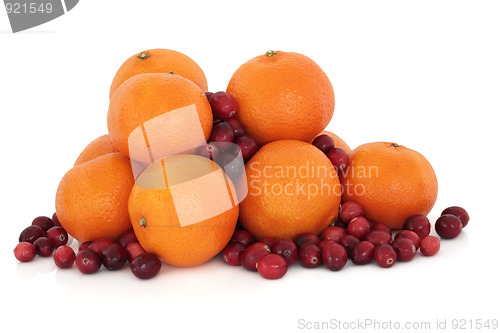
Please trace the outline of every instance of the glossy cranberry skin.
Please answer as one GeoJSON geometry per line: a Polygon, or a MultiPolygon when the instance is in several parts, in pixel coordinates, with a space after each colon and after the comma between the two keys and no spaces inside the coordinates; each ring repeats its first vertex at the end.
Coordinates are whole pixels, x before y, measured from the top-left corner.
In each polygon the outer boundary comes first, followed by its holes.
{"type": "Polygon", "coordinates": [[[263,243],[269,247],[270,249],[272,245],[272,244],[276,239],[273,237],[266,237],[262,239],[259,242],[263,243]]]}
{"type": "Polygon", "coordinates": [[[241,262],[244,267],[249,270],[254,271],[258,270],[256,266],[259,259],[263,256],[270,253],[270,248],[266,245],[260,242],[252,244],[245,249],[241,257],[241,262]]]}
{"type": "Polygon", "coordinates": [[[358,203],[354,201],[347,201],[343,203],[342,203],[339,210],[339,220],[344,223],[349,223],[353,218],[364,216],[365,213],[363,207],[358,203]]]}
{"type": "Polygon", "coordinates": [[[371,228],[371,224],[370,223],[366,218],[362,217],[357,217],[350,221],[347,227],[347,233],[354,236],[359,239],[361,239],[370,232],[371,228]]]}
{"type": "Polygon", "coordinates": [[[244,126],[240,121],[235,118],[230,118],[226,119],[226,122],[230,124],[230,125],[233,130],[233,137],[236,139],[246,134],[246,132],[244,128],[244,126]]]}
{"type": "Polygon", "coordinates": [[[202,156],[213,161],[218,159],[219,153],[219,149],[216,144],[211,143],[209,143],[199,147],[196,152],[196,155],[202,156]]]}
{"type": "Polygon", "coordinates": [[[241,257],[243,253],[246,248],[242,243],[236,242],[230,242],[225,248],[222,253],[222,257],[224,261],[228,264],[232,266],[240,266],[241,264],[241,257]]]}
{"type": "Polygon", "coordinates": [[[346,250],[349,257],[351,257],[352,251],[353,248],[358,244],[360,240],[356,237],[348,234],[344,236],[339,240],[339,244],[343,246],[346,250]]]}
{"type": "Polygon", "coordinates": [[[393,266],[397,259],[397,255],[396,252],[392,246],[387,244],[382,244],[380,245],[375,247],[373,258],[377,264],[381,267],[386,268],[393,266]]]}
{"type": "Polygon", "coordinates": [[[360,241],[353,249],[351,255],[352,262],[357,265],[362,265],[367,264],[371,262],[373,258],[373,254],[375,249],[375,245],[373,243],[366,241],[360,241]]]}
{"type": "Polygon", "coordinates": [[[322,251],[322,260],[326,267],[331,270],[337,271],[343,268],[347,262],[348,256],[346,249],[341,245],[337,243],[333,243],[324,247],[322,251]]]}
{"type": "Polygon", "coordinates": [[[334,243],[339,243],[333,240],[324,240],[320,242],[318,246],[319,246],[322,251],[327,245],[334,243]]]}
{"type": "Polygon", "coordinates": [[[334,147],[328,151],[327,156],[328,157],[335,168],[339,177],[342,177],[343,173],[345,169],[349,163],[349,156],[347,152],[343,149],[342,148],[334,147]]]}
{"type": "Polygon", "coordinates": [[[459,218],[454,215],[448,214],[440,216],[437,220],[435,224],[435,229],[437,233],[441,238],[446,239],[452,239],[456,237],[460,234],[462,228],[462,224],[459,218]]]}
{"type": "Polygon", "coordinates": [[[425,256],[432,256],[436,254],[440,249],[440,242],[438,238],[433,236],[427,236],[421,241],[420,248],[420,252],[425,256]]]}
{"type": "Polygon", "coordinates": [[[377,231],[384,232],[390,234],[392,234],[391,228],[385,224],[381,223],[376,223],[372,226],[371,231],[377,231]]]}
{"type": "Polygon", "coordinates": [[[459,218],[462,224],[462,228],[463,228],[468,225],[469,219],[469,215],[467,211],[463,208],[458,206],[453,206],[446,208],[440,215],[444,215],[448,214],[453,215],[459,218]]]}
{"type": "Polygon", "coordinates": [[[313,243],[317,245],[320,243],[320,239],[319,238],[316,234],[312,233],[301,233],[303,234],[299,234],[294,240],[294,241],[299,248],[304,244],[307,243],[313,243]]]}
{"type": "Polygon", "coordinates": [[[51,228],[55,226],[55,225],[54,221],[50,218],[46,216],[38,216],[40,217],[36,217],[32,222],[32,225],[35,225],[41,227],[44,232],[46,232],[51,228]]]}
{"type": "Polygon", "coordinates": [[[102,263],[105,268],[109,270],[118,270],[122,268],[125,264],[127,262],[128,254],[125,248],[119,244],[115,243],[105,248],[103,252],[102,259],[102,263]]]}
{"type": "Polygon", "coordinates": [[[243,158],[245,162],[249,160],[257,151],[258,150],[258,146],[254,139],[251,137],[247,135],[243,135],[236,139],[235,143],[237,144],[240,149],[243,158]]]}
{"type": "Polygon", "coordinates": [[[128,244],[135,242],[138,242],[138,240],[132,228],[121,235],[118,240],[118,244],[125,248],[128,244]]]}
{"type": "Polygon", "coordinates": [[[61,224],[58,218],[56,213],[53,213],[52,218],[53,221],[55,226],[61,226],[61,224]]]}
{"type": "Polygon", "coordinates": [[[46,232],[46,237],[50,240],[54,247],[54,248],[58,248],[59,246],[66,245],[68,241],[68,235],[66,231],[60,226],[55,226],[51,228],[46,232]]]}
{"type": "Polygon", "coordinates": [[[376,246],[378,246],[382,244],[391,244],[392,242],[392,235],[385,232],[379,231],[371,231],[371,232],[367,234],[363,239],[372,243],[376,246]]]}
{"type": "Polygon", "coordinates": [[[135,242],[131,242],[133,243],[128,244],[125,248],[127,252],[127,257],[129,262],[131,262],[137,257],[142,254],[146,253],[146,252],[140,244],[141,243],[135,242]]]}
{"type": "Polygon", "coordinates": [[[423,215],[413,215],[406,220],[402,228],[404,230],[410,230],[415,232],[422,239],[427,236],[429,235],[431,229],[431,225],[427,217],[423,215]]]}
{"type": "Polygon", "coordinates": [[[132,272],[137,278],[144,279],[149,279],[157,275],[161,269],[162,264],[158,257],[151,253],[143,253],[136,257],[132,262],[130,266],[132,272]]]}
{"type": "Polygon", "coordinates": [[[413,241],[407,238],[398,238],[393,241],[391,245],[395,250],[397,255],[397,260],[400,261],[408,261],[414,258],[414,257],[416,253],[417,249],[415,246],[413,241]]]}
{"type": "Polygon", "coordinates": [[[44,237],[40,237],[32,244],[35,246],[37,254],[42,257],[46,257],[51,256],[54,250],[54,247],[48,238],[44,237]]]}
{"type": "Polygon", "coordinates": [[[277,254],[281,256],[285,259],[287,265],[291,265],[297,258],[298,254],[298,248],[292,240],[288,239],[278,239],[273,242],[270,248],[271,253],[277,254]]]}
{"type": "Polygon", "coordinates": [[[101,265],[101,261],[99,255],[95,252],[89,249],[84,250],[80,251],[76,254],[75,262],[77,267],[79,271],[85,274],[91,274],[99,270],[101,265]]]}
{"type": "Polygon", "coordinates": [[[298,256],[300,261],[303,266],[309,268],[313,268],[317,267],[321,264],[322,252],[320,246],[315,243],[304,243],[299,248],[299,254],[298,256]]]}
{"type": "Polygon", "coordinates": [[[75,262],[76,257],[75,253],[71,247],[64,245],[58,247],[54,253],[54,261],[57,267],[64,269],[72,267],[74,262],[75,262]]]}
{"type": "Polygon", "coordinates": [[[414,232],[410,230],[401,230],[395,235],[394,240],[398,239],[399,238],[407,238],[411,240],[414,244],[417,251],[418,250],[420,245],[421,241],[420,237],[414,232]]]}
{"type": "Polygon", "coordinates": [[[347,230],[344,228],[337,226],[332,226],[327,228],[323,231],[321,235],[321,239],[322,241],[327,240],[331,240],[337,242],[344,236],[347,234],[347,230]]]}
{"type": "Polygon", "coordinates": [[[267,279],[278,279],[284,276],[287,271],[288,265],[285,259],[281,255],[275,254],[266,254],[259,259],[256,265],[258,271],[260,275],[267,279]]]}
{"type": "Polygon", "coordinates": [[[231,237],[231,242],[238,242],[242,244],[246,247],[256,242],[256,240],[254,236],[249,232],[245,230],[236,230],[233,234],[232,239],[231,237]]]}
{"type": "Polygon", "coordinates": [[[209,102],[210,102],[211,96],[214,94],[211,92],[205,92],[205,95],[209,102]]]}
{"type": "Polygon", "coordinates": [[[96,240],[95,240],[90,244],[88,248],[98,254],[100,258],[102,257],[104,249],[108,247],[110,245],[114,243],[111,239],[107,238],[101,238],[96,240]]]}
{"type": "Polygon", "coordinates": [[[82,251],[83,250],[88,249],[88,248],[92,242],[91,241],[87,241],[82,243],[79,245],[78,251],[82,251]]]}
{"type": "Polygon", "coordinates": [[[234,116],[238,110],[238,105],[235,99],[229,94],[223,91],[219,91],[211,95],[210,102],[214,116],[224,119],[226,119],[234,116]]]}
{"type": "Polygon", "coordinates": [[[17,259],[21,262],[28,262],[34,259],[36,255],[36,250],[35,246],[31,243],[27,242],[21,242],[16,245],[16,246],[13,251],[16,258],[17,259]]]}
{"type": "Polygon", "coordinates": [[[213,127],[210,139],[211,142],[225,142],[232,143],[234,142],[234,138],[233,131],[230,125],[226,122],[222,122],[217,124],[213,127]]]}
{"type": "Polygon", "coordinates": [[[312,144],[313,145],[319,149],[326,155],[330,149],[334,148],[335,144],[333,139],[329,136],[325,134],[317,136],[313,141],[312,144]]]}
{"type": "Polygon", "coordinates": [[[34,243],[38,238],[43,237],[45,235],[43,230],[40,226],[32,225],[24,229],[21,233],[19,237],[19,242],[25,242],[34,243]]]}

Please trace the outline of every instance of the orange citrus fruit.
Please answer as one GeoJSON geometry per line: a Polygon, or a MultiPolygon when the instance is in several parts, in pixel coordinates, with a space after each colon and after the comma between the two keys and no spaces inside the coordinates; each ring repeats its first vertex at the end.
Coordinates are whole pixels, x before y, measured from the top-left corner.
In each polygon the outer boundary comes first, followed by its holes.
{"type": "Polygon", "coordinates": [[[134,231],[140,243],[146,251],[156,254],[163,262],[177,266],[192,266],[204,263],[211,259],[225,247],[233,234],[238,217],[239,207],[234,197],[234,188],[231,182],[214,162],[204,157],[193,155],[174,155],[162,159],[155,162],[142,172],[132,190],[129,202],[129,212],[134,231]]]}
{"type": "Polygon", "coordinates": [[[118,152],[111,139],[108,133],[105,135],[101,136],[89,143],[84,149],[79,156],[75,162],[75,166],[109,153],[118,152]]]}
{"type": "Polygon", "coordinates": [[[248,187],[248,196],[240,203],[240,220],[245,229],[260,239],[264,237],[286,238],[293,239],[300,233],[311,232],[318,234],[326,228],[337,218],[341,197],[341,189],[338,177],[332,164],[324,153],[308,143],[296,140],[281,140],[269,143],[263,146],[246,164],[246,172],[248,187]]]}
{"type": "Polygon", "coordinates": [[[124,232],[131,228],[127,207],[129,197],[134,181],[129,159],[119,153],[110,153],[73,167],[64,176],[60,182],[56,195],[56,214],[61,224],[70,235],[81,242],[90,241],[105,237],[116,239],[124,232]]]}
{"type": "Polygon", "coordinates": [[[236,116],[244,125],[247,132],[261,145],[272,141],[286,139],[295,139],[309,142],[325,128],[333,116],[335,101],[334,91],[331,82],[323,71],[313,60],[299,53],[278,51],[269,51],[265,54],[255,57],[238,68],[231,78],[226,91],[235,98],[239,106],[239,110],[236,116]]]}
{"type": "Polygon", "coordinates": [[[361,145],[350,152],[350,163],[342,178],[343,192],[343,200],[354,200],[363,206],[367,218],[374,222],[384,223],[394,229],[401,228],[406,219],[415,214],[427,215],[433,207],[438,193],[438,183],[434,170],[426,158],[418,152],[397,144],[388,142],[375,142],[361,145]]]}
{"type": "Polygon", "coordinates": [[[148,73],[167,73],[172,72],[188,79],[199,86],[204,92],[208,90],[207,80],[204,73],[198,64],[189,57],[177,51],[166,49],[153,49],[141,52],[132,56],[123,63],[115,75],[110,90],[110,98],[122,83],[134,75],[148,73]]]}
{"type": "MultiPolygon", "coordinates": [[[[323,135],[327,135],[333,139],[335,144],[335,147],[341,148],[345,150],[348,154],[351,150],[351,149],[347,143],[337,135],[332,132],[324,130],[316,136],[323,135]]],[[[314,139],[310,141],[311,144],[314,139]]]]}
{"type": "MultiPolygon", "coordinates": [[[[108,128],[110,136],[117,149],[123,154],[130,158],[129,147],[129,135],[135,130],[140,129],[146,122],[155,120],[174,110],[195,105],[197,116],[193,123],[188,125],[194,130],[201,125],[200,135],[207,141],[211,132],[213,117],[210,105],[203,91],[196,85],[187,79],[175,74],[154,73],[156,74],[140,74],[132,77],[120,86],[113,95],[111,99],[108,114],[108,128]]],[[[168,124],[156,126],[156,132],[170,133],[176,129],[168,126],[179,125],[172,121],[168,124]]],[[[187,131],[183,132],[184,137],[179,137],[174,146],[178,146],[189,139],[185,137],[193,134],[187,131]]],[[[151,142],[151,148],[160,148],[154,146],[151,142]]],[[[152,135],[148,139],[152,141],[152,135]]],[[[182,118],[178,123],[182,123],[182,118]]]]}

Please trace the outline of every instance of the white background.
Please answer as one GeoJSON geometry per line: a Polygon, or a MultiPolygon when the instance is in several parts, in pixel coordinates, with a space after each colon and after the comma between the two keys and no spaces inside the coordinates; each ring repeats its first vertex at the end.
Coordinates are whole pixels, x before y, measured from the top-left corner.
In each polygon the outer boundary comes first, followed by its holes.
{"type": "Polygon", "coordinates": [[[301,332],[299,321],[361,320],[430,322],[434,331],[437,320],[446,320],[450,332],[453,319],[499,319],[498,250],[499,221],[498,214],[498,114],[500,110],[500,3],[496,1],[225,1],[84,1],[59,19],[19,34],[12,34],[4,9],[0,9],[0,35],[1,193],[1,216],[3,232],[0,251],[2,270],[1,299],[5,309],[0,313],[2,325],[20,332],[98,331],[111,330],[133,332],[194,332],[210,327],[219,332],[301,332]],[[107,132],[106,119],[109,86],[119,65],[132,54],[150,48],[170,48],[187,54],[204,69],[211,91],[224,90],[233,72],[244,62],[270,48],[307,54],[325,70],[334,85],[337,104],[330,128],[353,147],[371,141],[394,141],[423,153],[434,166],[439,182],[439,197],[429,217],[433,223],[443,209],[453,204],[465,207],[472,217],[469,225],[457,239],[442,242],[441,252],[433,258],[420,257],[385,270],[373,265],[357,267],[349,263],[341,272],[330,272],[323,267],[310,270],[294,264],[284,278],[273,282],[245,270],[225,265],[219,257],[199,267],[181,269],[164,265],[159,276],[147,281],[137,280],[128,270],[109,272],[103,268],[96,274],[86,276],[75,270],[57,270],[51,258],[38,258],[29,264],[18,263],[12,253],[20,231],[37,215],[53,214],[56,185],[88,142],[107,132]]]}

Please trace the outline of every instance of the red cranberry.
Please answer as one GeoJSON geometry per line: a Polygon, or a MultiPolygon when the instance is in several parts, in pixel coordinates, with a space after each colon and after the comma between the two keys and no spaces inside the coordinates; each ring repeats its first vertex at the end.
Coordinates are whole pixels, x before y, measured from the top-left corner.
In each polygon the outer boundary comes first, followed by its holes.
{"type": "Polygon", "coordinates": [[[92,242],[91,241],[87,241],[82,243],[79,245],[78,251],[82,251],[83,250],[88,249],[88,248],[92,242]]]}
{"type": "Polygon", "coordinates": [[[330,244],[334,243],[338,243],[339,242],[332,240],[327,240],[329,239],[325,240],[324,240],[319,243],[319,246],[322,251],[326,246],[328,246],[330,244]]]}
{"type": "Polygon", "coordinates": [[[205,96],[206,96],[209,102],[210,102],[211,96],[214,94],[211,92],[205,92],[205,96]]]}
{"type": "Polygon", "coordinates": [[[245,135],[246,133],[244,126],[240,121],[235,118],[229,118],[225,120],[227,121],[226,122],[230,124],[230,125],[233,130],[233,135],[235,139],[239,138],[241,136],[245,135]]]}
{"type": "Polygon", "coordinates": [[[35,225],[31,225],[24,229],[21,233],[19,237],[19,242],[25,242],[34,243],[38,238],[43,237],[44,237],[44,232],[42,228],[40,227],[35,225]]]}
{"type": "Polygon", "coordinates": [[[357,217],[352,220],[349,223],[347,227],[347,231],[349,234],[354,236],[360,239],[370,232],[371,227],[370,223],[366,218],[362,217],[357,217]]]}
{"type": "Polygon", "coordinates": [[[64,245],[62,245],[57,248],[54,254],[54,261],[57,267],[65,269],[66,268],[70,268],[73,264],[76,258],[76,257],[75,253],[71,247],[64,245]]]}
{"type": "Polygon", "coordinates": [[[408,261],[414,258],[414,257],[416,253],[417,249],[412,240],[407,238],[398,238],[393,241],[391,245],[395,250],[397,255],[397,260],[402,261],[408,261]]]}
{"type": "Polygon", "coordinates": [[[319,149],[326,155],[330,149],[334,148],[335,144],[333,139],[329,136],[325,134],[317,136],[313,141],[312,144],[313,145],[319,149]]]}
{"type": "Polygon", "coordinates": [[[17,259],[22,262],[28,262],[32,260],[33,260],[36,255],[36,251],[37,252],[35,247],[32,243],[28,242],[19,242],[14,249],[14,254],[16,258],[17,259]]]}
{"type": "Polygon", "coordinates": [[[88,248],[98,254],[101,259],[103,252],[105,248],[114,243],[111,239],[107,238],[102,238],[95,240],[90,244],[88,248]]]}
{"type": "Polygon", "coordinates": [[[270,249],[272,253],[277,254],[283,257],[288,265],[291,265],[296,259],[298,255],[298,249],[296,245],[292,240],[288,239],[278,239],[272,243],[270,249]]]}
{"type": "Polygon", "coordinates": [[[361,265],[367,264],[371,262],[373,257],[375,246],[373,243],[366,241],[361,241],[354,247],[352,251],[351,258],[354,264],[361,265]]]}
{"type": "Polygon", "coordinates": [[[213,114],[217,117],[224,119],[226,119],[234,116],[238,110],[238,105],[235,99],[229,94],[225,92],[220,91],[211,95],[210,99],[210,103],[212,108],[213,114]]]}
{"type": "Polygon", "coordinates": [[[34,225],[38,226],[42,228],[44,232],[46,232],[51,228],[55,226],[55,225],[54,221],[50,218],[46,216],[38,216],[40,217],[36,217],[32,222],[32,225],[34,225]]]}
{"type": "Polygon", "coordinates": [[[463,228],[468,225],[469,219],[469,215],[467,211],[463,208],[458,206],[452,206],[447,208],[440,214],[443,215],[450,214],[455,216],[459,218],[462,223],[462,228],[463,228]]]}
{"type": "Polygon", "coordinates": [[[394,265],[395,261],[396,263],[397,256],[396,252],[393,247],[387,244],[382,244],[380,245],[375,247],[375,249],[373,255],[374,260],[376,261],[379,266],[384,268],[388,268],[394,265]]]}
{"type": "Polygon", "coordinates": [[[118,270],[122,268],[125,264],[127,260],[128,255],[126,249],[122,246],[120,244],[114,243],[105,248],[103,252],[102,259],[102,265],[109,270],[118,270]]]}
{"type": "Polygon", "coordinates": [[[418,250],[420,245],[421,241],[420,237],[414,232],[410,230],[401,230],[395,235],[394,239],[403,238],[407,238],[411,240],[415,246],[416,250],[418,250]]]}
{"type": "Polygon", "coordinates": [[[266,245],[260,242],[252,244],[246,248],[241,257],[241,262],[244,267],[249,270],[253,271],[257,271],[256,265],[259,259],[263,256],[270,253],[270,248],[266,245]]]}
{"type": "Polygon", "coordinates": [[[55,226],[61,226],[61,224],[58,218],[56,213],[53,213],[52,218],[53,221],[55,226]]]}
{"type": "Polygon", "coordinates": [[[320,239],[319,238],[316,234],[312,233],[301,233],[303,234],[299,234],[294,240],[294,241],[299,248],[304,244],[307,243],[313,243],[317,245],[320,243],[320,239]]]}
{"type": "Polygon", "coordinates": [[[322,260],[326,267],[334,271],[338,271],[344,267],[347,261],[348,257],[346,249],[341,245],[337,243],[333,243],[328,245],[323,249],[322,254],[322,260]]]}
{"type": "Polygon", "coordinates": [[[241,264],[241,257],[243,253],[246,248],[242,243],[236,242],[230,242],[225,248],[222,253],[223,260],[230,265],[235,266],[240,266],[241,264]]]}
{"type": "Polygon", "coordinates": [[[278,279],[284,276],[287,271],[288,265],[285,259],[281,255],[275,254],[266,254],[259,259],[256,265],[257,269],[261,276],[267,279],[278,279]]]}
{"type": "Polygon", "coordinates": [[[129,244],[125,247],[125,248],[127,252],[127,256],[130,263],[131,262],[137,257],[142,254],[146,253],[146,252],[138,242],[133,242],[129,244]]]}
{"type": "Polygon", "coordinates": [[[381,223],[375,223],[372,227],[371,231],[377,231],[384,232],[390,234],[392,234],[391,228],[385,224],[381,223]]]}
{"type": "Polygon", "coordinates": [[[214,116],[213,119],[213,123],[212,127],[219,123],[224,122],[225,120],[214,116]]]}
{"type": "Polygon", "coordinates": [[[420,248],[420,252],[425,256],[432,256],[436,254],[440,249],[440,242],[438,238],[433,236],[427,236],[421,241],[420,248]]]}
{"type": "Polygon", "coordinates": [[[423,215],[414,215],[410,217],[405,221],[405,222],[402,229],[405,230],[410,230],[415,232],[422,239],[430,234],[431,227],[430,223],[427,217],[423,215]]]}
{"type": "Polygon", "coordinates": [[[54,247],[48,238],[44,237],[39,237],[33,244],[35,247],[38,255],[44,257],[46,257],[51,256],[54,250],[54,247]]]}
{"type": "Polygon", "coordinates": [[[46,232],[46,236],[51,242],[55,248],[58,248],[59,246],[66,245],[68,241],[68,235],[66,231],[60,226],[55,226],[51,228],[46,232]]]}
{"type": "Polygon", "coordinates": [[[337,226],[332,226],[327,228],[322,232],[321,236],[321,240],[331,240],[337,242],[341,239],[340,238],[347,234],[347,230],[344,228],[337,226]]]}
{"type": "Polygon", "coordinates": [[[77,267],[79,271],[85,274],[90,274],[98,271],[101,265],[101,261],[97,253],[89,249],[84,250],[80,251],[76,255],[75,262],[77,267]]]}
{"type": "Polygon", "coordinates": [[[446,239],[452,239],[456,237],[460,234],[462,228],[462,224],[459,218],[450,214],[446,214],[439,217],[435,224],[435,229],[437,233],[441,238],[446,239]]]}
{"type": "Polygon", "coordinates": [[[348,234],[344,236],[339,240],[339,244],[343,246],[346,250],[349,257],[351,257],[352,249],[359,243],[359,239],[352,235],[348,234]]]}
{"type": "Polygon", "coordinates": [[[245,162],[249,160],[257,151],[258,150],[258,146],[254,139],[251,137],[247,135],[243,135],[236,139],[236,143],[240,149],[243,158],[245,162]]]}
{"type": "Polygon", "coordinates": [[[138,278],[143,279],[149,279],[157,275],[161,269],[162,264],[158,257],[151,253],[143,253],[136,257],[132,262],[130,266],[133,274],[138,278]]]}
{"type": "Polygon", "coordinates": [[[268,246],[271,247],[272,243],[276,240],[274,237],[266,237],[262,239],[259,242],[263,243],[268,246]]]}
{"type": "Polygon", "coordinates": [[[372,243],[376,246],[383,244],[391,244],[392,240],[392,235],[385,232],[377,231],[372,231],[366,235],[364,239],[364,240],[368,241],[372,243]]]}
{"type": "Polygon", "coordinates": [[[321,254],[322,252],[320,247],[315,243],[304,243],[299,249],[299,258],[301,263],[304,267],[311,268],[318,267],[321,263],[321,254]]]}
{"type": "Polygon", "coordinates": [[[119,243],[122,247],[126,247],[129,244],[134,242],[138,242],[138,240],[132,228],[121,235],[118,240],[118,245],[119,243]]]}
{"type": "Polygon", "coordinates": [[[231,242],[237,242],[241,243],[245,246],[247,247],[252,244],[256,242],[256,240],[253,235],[249,232],[245,230],[236,230],[233,234],[232,239],[231,237],[231,242]]]}
{"type": "Polygon", "coordinates": [[[219,150],[218,146],[213,143],[209,143],[199,147],[196,152],[197,155],[202,156],[213,161],[218,159],[219,154],[219,150]]]}
{"type": "Polygon", "coordinates": [[[327,156],[330,160],[336,170],[338,175],[341,176],[343,171],[349,164],[349,155],[344,149],[335,147],[328,151],[327,156]]]}
{"type": "Polygon", "coordinates": [[[353,218],[364,216],[365,213],[363,207],[358,203],[354,201],[347,201],[343,203],[342,203],[339,210],[339,220],[344,223],[349,223],[353,218]]]}
{"type": "Polygon", "coordinates": [[[226,122],[222,122],[217,124],[213,127],[210,138],[211,143],[212,142],[226,142],[233,143],[234,141],[233,131],[230,125],[226,122]]]}

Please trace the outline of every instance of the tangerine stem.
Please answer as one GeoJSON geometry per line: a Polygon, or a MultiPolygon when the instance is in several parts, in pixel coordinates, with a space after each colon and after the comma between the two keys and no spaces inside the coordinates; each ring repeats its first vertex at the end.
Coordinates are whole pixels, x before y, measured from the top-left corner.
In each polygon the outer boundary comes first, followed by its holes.
{"type": "Polygon", "coordinates": [[[138,56],[139,59],[144,60],[150,57],[149,52],[150,51],[144,51],[146,52],[141,52],[138,56]]]}
{"type": "Polygon", "coordinates": [[[140,226],[145,228],[147,226],[147,222],[145,218],[143,217],[142,216],[139,222],[140,226]]]}
{"type": "Polygon", "coordinates": [[[265,55],[265,56],[270,57],[271,57],[277,54],[277,52],[273,50],[268,50],[265,55]]]}

